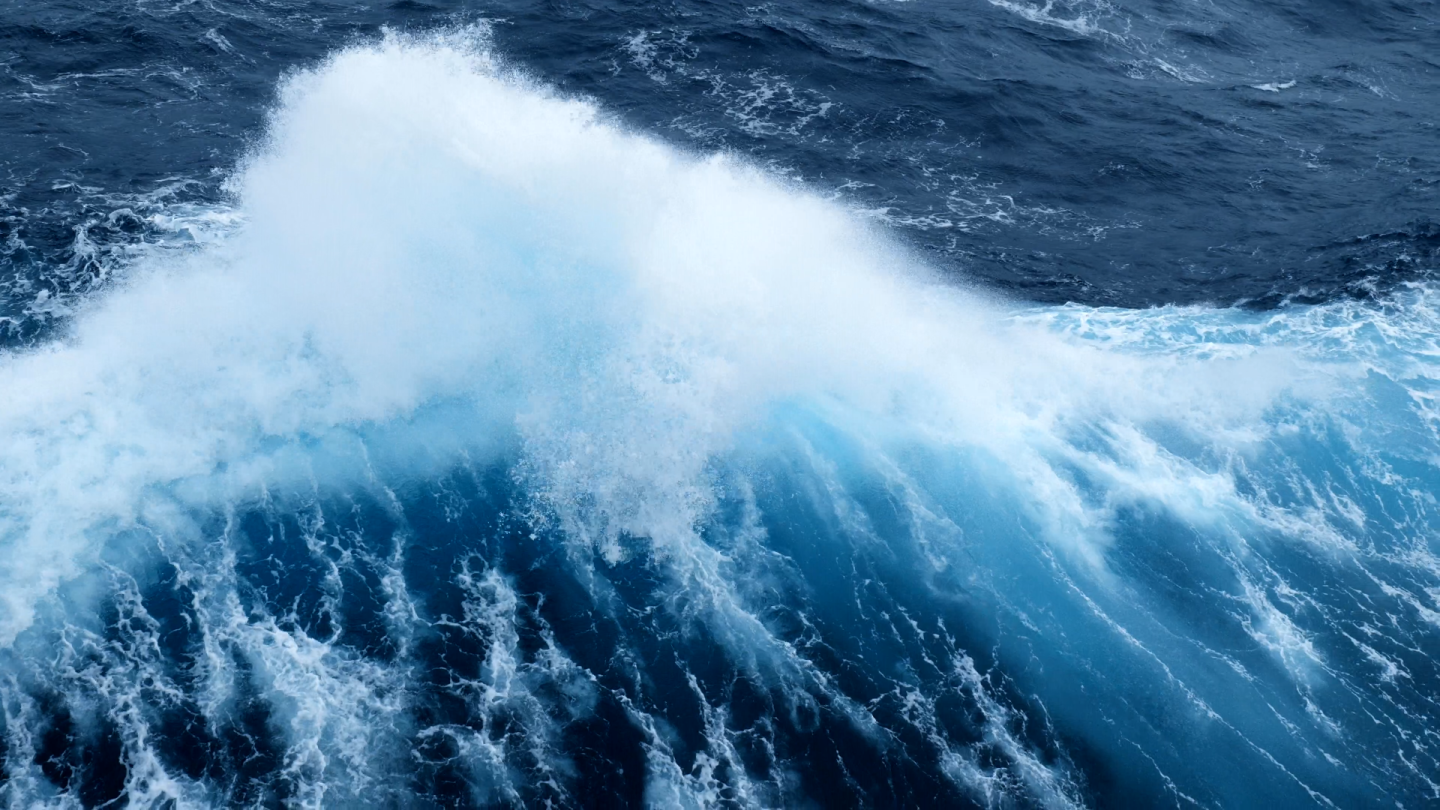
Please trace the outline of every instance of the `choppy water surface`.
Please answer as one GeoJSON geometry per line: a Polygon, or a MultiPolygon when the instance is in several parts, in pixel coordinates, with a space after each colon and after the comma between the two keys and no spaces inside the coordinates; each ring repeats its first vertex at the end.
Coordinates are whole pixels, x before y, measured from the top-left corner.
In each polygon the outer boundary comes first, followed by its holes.
{"type": "Polygon", "coordinates": [[[251,2],[12,3],[0,13],[0,794],[11,806],[572,806],[1425,807],[1440,800],[1440,288],[1436,288],[1440,13],[1431,5],[973,2],[602,5],[251,2]]]}

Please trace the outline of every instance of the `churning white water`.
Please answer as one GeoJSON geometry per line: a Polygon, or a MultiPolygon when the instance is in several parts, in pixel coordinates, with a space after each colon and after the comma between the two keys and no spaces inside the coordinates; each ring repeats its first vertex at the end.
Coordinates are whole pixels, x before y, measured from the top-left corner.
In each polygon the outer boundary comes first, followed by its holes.
{"type": "Polygon", "coordinates": [[[200,249],[151,253],[124,270],[125,283],[85,304],[61,340],[0,358],[0,641],[11,647],[3,686],[10,802],[73,801],[38,772],[39,683],[52,686],[79,728],[113,728],[132,799],[347,804],[407,795],[415,759],[442,737],[477,802],[574,797],[566,732],[611,694],[644,740],[647,795],[653,804],[784,804],[805,791],[774,744],[764,769],[745,759],[730,700],[694,669],[699,754],[649,693],[646,638],[617,642],[634,674],[627,693],[575,659],[497,559],[446,569],[465,609],[441,615],[408,565],[419,495],[457,469],[499,468],[516,493],[509,513],[536,543],[552,542],[599,614],[632,610],[607,582],[639,564],[675,645],[704,647],[773,697],[774,726],[815,730],[809,715],[841,717],[867,745],[931,751],[937,772],[976,801],[1083,805],[1086,790],[1069,761],[1076,747],[1114,745],[1102,723],[1128,730],[1174,793],[1223,803],[1239,794],[1195,776],[1228,760],[1277,792],[1341,804],[1380,785],[1433,786],[1434,671],[1409,672],[1440,632],[1436,510],[1440,359],[1435,291],[1416,285],[1379,304],[1343,303],[1262,313],[1186,308],[1134,311],[1024,306],[989,298],[937,275],[845,207],[723,155],[686,155],[509,70],[461,36],[420,41],[396,36],[345,51],[285,82],[267,135],[232,178],[238,227],[200,249]],[[169,707],[184,705],[207,735],[240,725],[245,701],[263,703],[281,786],[244,794],[236,773],[187,772],[153,745],[169,707]],[[482,652],[462,701],[487,722],[443,723],[416,711],[426,674],[415,645],[446,622],[465,626],[482,652]],[[246,568],[245,513],[297,514],[296,554],[321,562],[310,585],[260,584],[246,568]],[[149,616],[142,573],[158,564],[184,592],[188,641],[172,650],[149,616]],[[895,652],[846,664],[825,606],[833,587],[895,652]],[[381,546],[346,545],[328,502],[364,492],[394,524],[381,546]],[[360,570],[380,621],[347,637],[345,605],[360,570]],[[830,582],[778,538],[805,523],[816,560],[850,560],[830,582]],[[990,662],[1020,673],[999,684],[950,633],[990,640],[990,662]],[[978,708],[971,738],[945,724],[950,699],[978,708]],[[869,604],[873,590],[915,589],[901,612],[869,604]],[[964,634],[943,619],[958,611],[980,628],[964,634]],[[866,574],[856,556],[902,562],[866,574]],[[521,733],[492,732],[502,713],[521,733]],[[366,632],[385,648],[349,645],[366,632]]]}

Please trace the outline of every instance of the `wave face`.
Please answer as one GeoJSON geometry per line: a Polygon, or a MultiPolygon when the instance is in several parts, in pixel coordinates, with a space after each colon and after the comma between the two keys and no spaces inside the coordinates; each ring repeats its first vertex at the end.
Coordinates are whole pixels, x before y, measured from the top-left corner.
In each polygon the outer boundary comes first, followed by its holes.
{"type": "Polygon", "coordinates": [[[82,304],[61,340],[0,357],[0,733],[4,798],[14,806],[463,806],[648,804],[659,806],[1418,806],[1440,799],[1436,741],[1440,646],[1440,289],[1412,283],[1382,298],[1258,312],[1187,307],[1134,310],[1012,304],[943,284],[911,255],[845,209],[730,158],[682,154],[505,68],[464,35],[357,46],[285,81],[266,139],[230,180],[236,205],[207,214],[225,226],[201,246],[140,254],[117,287],[82,304]]]}

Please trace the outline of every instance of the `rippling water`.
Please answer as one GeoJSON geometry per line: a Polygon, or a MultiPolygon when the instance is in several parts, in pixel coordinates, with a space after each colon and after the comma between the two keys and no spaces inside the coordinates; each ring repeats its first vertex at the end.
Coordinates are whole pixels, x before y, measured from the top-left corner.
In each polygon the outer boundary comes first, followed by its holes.
{"type": "Polygon", "coordinates": [[[0,12],[0,794],[12,806],[657,806],[1420,807],[1440,801],[1440,290],[1436,286],[1440,15],[1433,5],[1084,3],[486,4],[233,2],[41,3],[0,12]]]}

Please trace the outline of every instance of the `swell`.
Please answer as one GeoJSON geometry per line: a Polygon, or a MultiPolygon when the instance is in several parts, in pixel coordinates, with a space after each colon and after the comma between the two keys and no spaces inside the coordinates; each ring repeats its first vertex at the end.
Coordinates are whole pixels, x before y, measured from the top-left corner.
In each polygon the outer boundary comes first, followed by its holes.
{"type": "Polygon", "coordinates": [[[498,64],[473,35],[353,47],[286,81],[265,141],[232,177],[240,226],[210,245],[138,258],[119,287],[85,303],[62,340],[0,359],[0,576],[6,795],[14,804],[98,804],[122,794],[140,804],[598,804],[605,796],[663,805],[838,803],[1079,806],[1154,803],[1359,805],[1436,796],[1430,748],[1440,604],[1436,533],[1436,306],[1432,287],[1412,284],[1378,300],[1261,312],[1177,307],[1138,311],[1015,305],[947,284],[851,213],[727,156],[688,155],[618,127],[591,103],[564,97],[498,64]]]}

